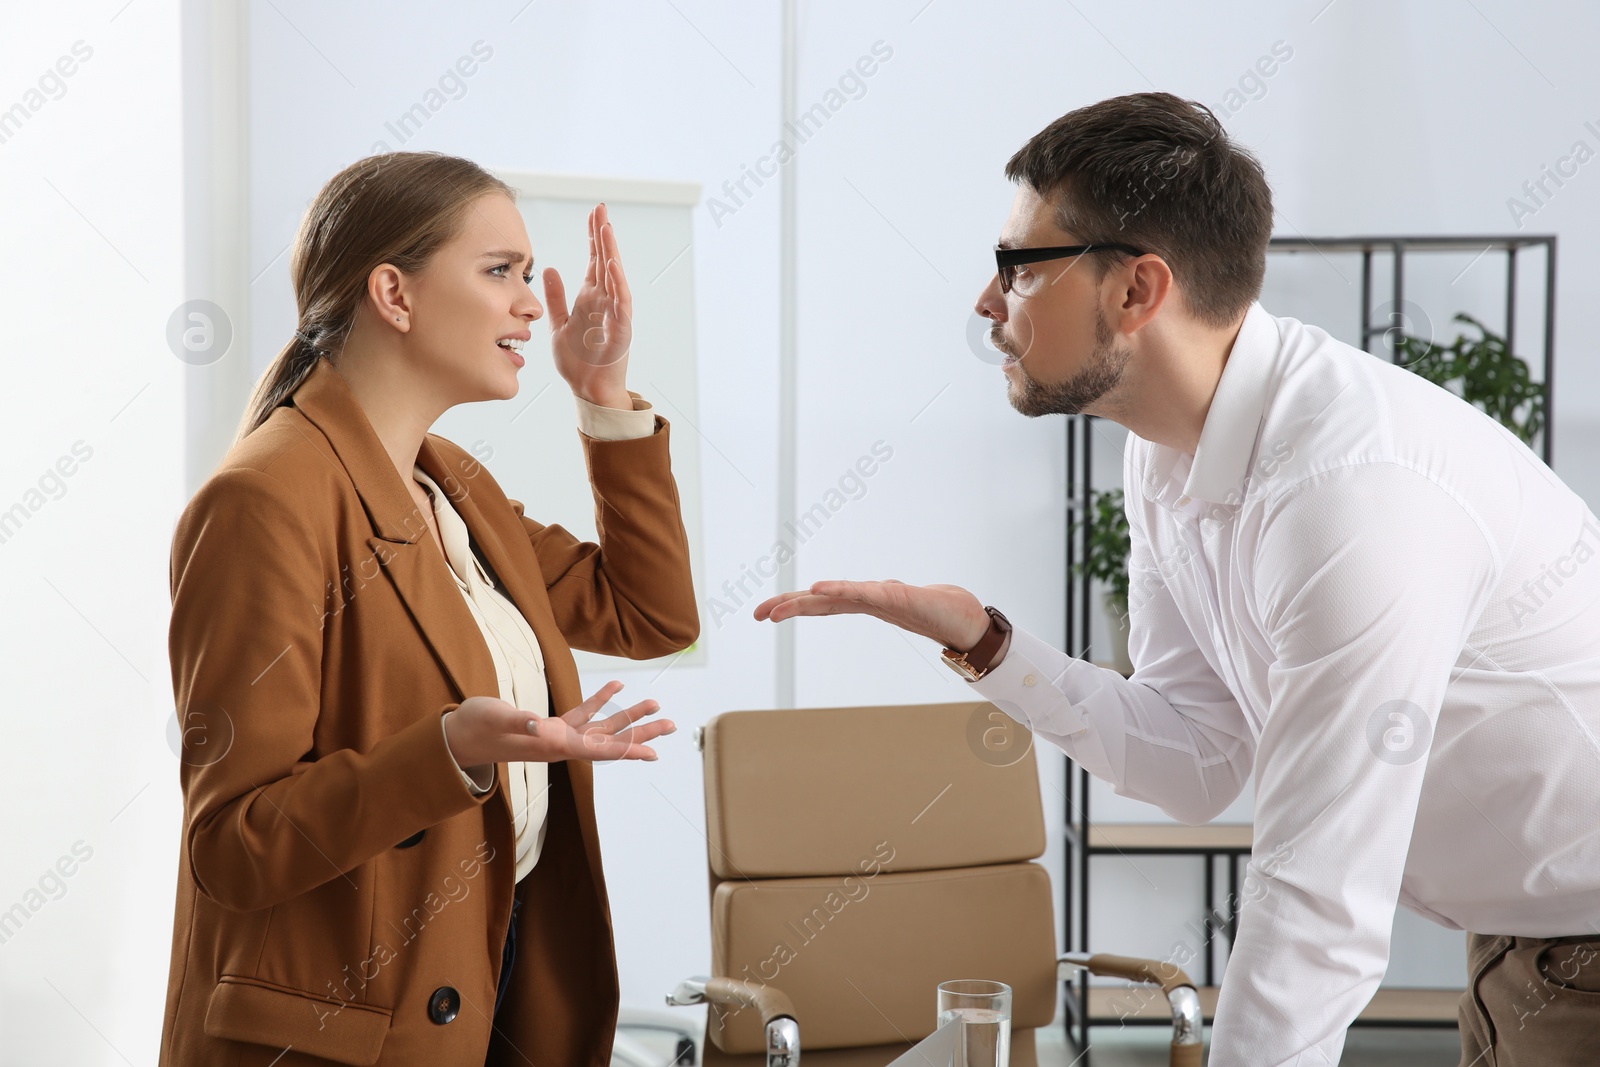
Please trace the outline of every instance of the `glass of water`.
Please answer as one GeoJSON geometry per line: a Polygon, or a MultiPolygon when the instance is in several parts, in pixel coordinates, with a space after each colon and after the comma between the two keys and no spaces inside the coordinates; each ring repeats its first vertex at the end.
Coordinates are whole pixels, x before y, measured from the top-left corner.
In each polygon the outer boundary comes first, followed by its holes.
{"type": "Polygon", "coordinates": [[[952,1020],[961,1020],[961,1031],[955,1067],[1008,1067],[1012,1002],[1012,988],[1003,983],[985,980],[954,980],[941,983],[937,988],[938,1025],[942,1026],[952,1020]]]}

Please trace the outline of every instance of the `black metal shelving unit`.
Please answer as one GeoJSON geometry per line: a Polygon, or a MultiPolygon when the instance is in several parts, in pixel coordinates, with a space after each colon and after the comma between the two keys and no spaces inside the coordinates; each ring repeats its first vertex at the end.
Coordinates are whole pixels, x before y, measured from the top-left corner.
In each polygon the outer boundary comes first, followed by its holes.
{"type": "MultiPolygon", "coordinates": [[[[1238,926],[1231,902],[1238,900],[1239,866],[1251,849],[1249,825],[1187,827],[1176,824],[1090,824],[1089,773],[1068,761],[1065,813],[1065,855],[1062,903],[1065,952],[1088,952],[1090,860],[1097,855],[1197,855],[1203,858],[1202,1006],[1208,1023],[1216,1005],[1215,961],[1221,934],[1231,948],[1238,926]],[[1230,907],[1219,914],[1213,897],[1217,862],[1227,862],[1230,907]]],[[[1361,267],[1359,346],[1371,353],[1373,340],[1404,324],[1405,268],[1409,256],[1438,252],[1461,253],[1481,249],[1480,256],[1503,252],[1506,275],[1504,336],[1514,352],[1518,309],[1519,255],[1544,251],[1542,358],[1544,422],[1536,447],[1546,465],[1552,463],[1556,236],[1519,234],[1474,236],[1383,236],[1332,238],[1273,237],[1268,253],[1359,254],[1361,267]],[[1391,259],[1388,321],[1374,322],[1374,260],[1387,255],[1391,259]]],[[[1382,990],[1355,1025],[1405,1027],[1455,1027],[1455,990],[1382,990]]],[[[1066,991],[1065,1035],[1077,1044],[1087,1067],[1090,1027],[1104,1023],[1130,1025],[1170,1023],[1162,1003],[1151,1012],[1109,1014],[1091,990],[1087,973],[1080,973],[1066,991]]],[[[1088,658],[1093,597],[1090,580],[1073,577],[1072,568],[1087,550],[1087,532],[1068,527],[1065,551],[1067,581],[1065,647],[1078,658],[1088,658]]],[[[1066,459],[1069,520],[1084,513],[1092,489],[1094,416],[1078,415],[1067,419],[1066,459]]]]}

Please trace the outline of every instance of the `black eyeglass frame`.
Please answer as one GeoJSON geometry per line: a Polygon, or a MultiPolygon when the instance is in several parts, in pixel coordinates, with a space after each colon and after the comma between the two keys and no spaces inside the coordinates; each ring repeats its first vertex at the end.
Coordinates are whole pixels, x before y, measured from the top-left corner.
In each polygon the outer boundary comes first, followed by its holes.
{"type": "Polygon", "coordinates": [[[1134,256],[1143,256],[1146,252],[1128,245],[1115,243],[1094,243],[1074,246],[1056,246],[1025,248],[1008,248],[995,245],[996,267],[1003,293],[1011,292],[1015,266],[1075,256],[1098,251],[1115,251],[1134,256]]]}

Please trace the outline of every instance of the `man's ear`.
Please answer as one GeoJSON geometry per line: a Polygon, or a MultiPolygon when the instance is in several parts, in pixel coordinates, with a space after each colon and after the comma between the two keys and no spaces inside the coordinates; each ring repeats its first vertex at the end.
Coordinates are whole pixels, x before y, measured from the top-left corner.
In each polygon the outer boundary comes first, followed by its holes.
{"type": "Polygon", "coordinates": [[[1153,319],[1173,291],[1174,279],[1170,268],[1162,258],[1153,254],[1146,254],[1118,269],[1125,277],[1121,304],[1119,308],[1121,333],[1132,333],[1153,319]]]}

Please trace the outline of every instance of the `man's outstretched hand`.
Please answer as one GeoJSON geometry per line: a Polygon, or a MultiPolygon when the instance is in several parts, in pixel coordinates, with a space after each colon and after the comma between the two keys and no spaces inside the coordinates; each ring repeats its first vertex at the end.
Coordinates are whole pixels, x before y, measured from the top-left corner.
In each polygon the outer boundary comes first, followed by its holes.
{"type": "Polygon", "coordinates": [[[760,603],[753,611],[754,619],[779,622],[792,617],[852,613],[867,614],[961,652],[969,651],[985,635],[990,619],[975,595],[955,585],[913,586],[891,579],[882,581],[825,580],[814,583],[808,589],[779,594],[760,603]]]}

